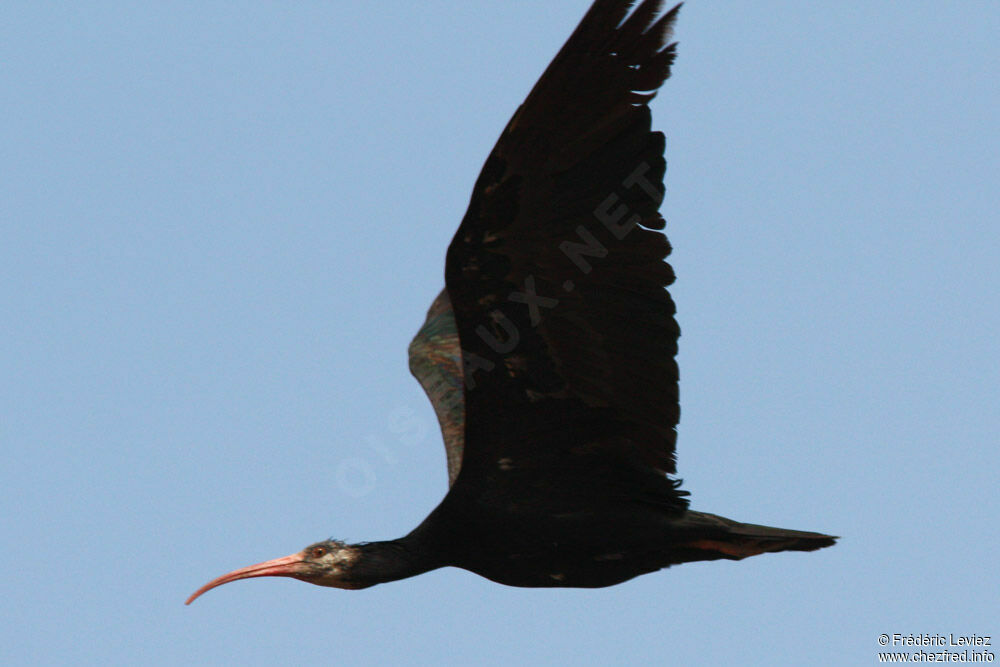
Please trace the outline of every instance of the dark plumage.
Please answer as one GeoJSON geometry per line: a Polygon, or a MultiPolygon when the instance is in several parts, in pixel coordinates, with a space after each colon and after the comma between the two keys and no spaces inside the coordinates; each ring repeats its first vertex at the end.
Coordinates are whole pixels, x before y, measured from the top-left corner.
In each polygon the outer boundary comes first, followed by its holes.
{"type": "Polygon", "coordinates": [[[504,584],[519,586],[601,587],[683,562],[745,557],[771,551],[820,549],[835,543],[831,536],[746,524],[688,509],[687,494],[672,477],[679,408],[676,355],[679,332],[667,287],[675,276],[664,260],[670,251],[658,210],[663,196],[664,136],[652,130],[648,103],[670,72],[676,45],[667,43],[680,5],[661,15],[661,0],[645,0],[629,15],[629,0],[597,0],[502,133],[476,181],[469,208],[449,248],[445,269],[446,285],[410,348],[410,365],[436,408],[448,452],[450,490],[438,507],[411,534],[394,541],[350,545],[331,540],[313,545],[297,554],[235,571],[207,584],[189,599],[227,581],[256,576],[289,576],[320,585],[358,589],[444,566],[458,566],[504,584]]]}

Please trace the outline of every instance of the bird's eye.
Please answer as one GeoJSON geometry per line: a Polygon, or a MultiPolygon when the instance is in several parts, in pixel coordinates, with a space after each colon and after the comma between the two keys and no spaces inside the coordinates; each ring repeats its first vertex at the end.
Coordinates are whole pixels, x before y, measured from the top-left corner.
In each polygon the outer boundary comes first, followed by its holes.
{"type": "Polygon", "coordinates": [[[319,558],[323,557],[326,553],[326,549],[323,547],[312,547],[310,554],[313,558],[319,558]]]}

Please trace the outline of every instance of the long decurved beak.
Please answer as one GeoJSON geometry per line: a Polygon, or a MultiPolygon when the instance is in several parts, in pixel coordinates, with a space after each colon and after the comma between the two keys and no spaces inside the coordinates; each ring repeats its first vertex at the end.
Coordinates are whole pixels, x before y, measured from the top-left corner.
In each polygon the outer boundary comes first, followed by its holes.
{"type": "Polygon", "coordinates": [[[267,561],[232,571],[209,582],[197,590],[186,600],[185,604],[189,605],[197,598],[209,590],[224,584],[241,579],[270,576],[284,576],[293,577],[303,572],[304,556],[301,552],[287,556],[267,561]]]}

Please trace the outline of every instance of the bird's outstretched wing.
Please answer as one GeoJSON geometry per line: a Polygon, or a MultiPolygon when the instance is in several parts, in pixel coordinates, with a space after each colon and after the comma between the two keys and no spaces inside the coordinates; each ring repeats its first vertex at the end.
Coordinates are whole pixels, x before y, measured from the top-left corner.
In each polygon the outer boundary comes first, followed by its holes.
{"type": "Polygon", "coordinates": [[[447,458],[449,486],[453,484],[461,467],[463,450],[465,421],[461,353],[458,333],[447,291],[442,290],[430,307],[425,322],[409,345],[409,365],[411,372],[421,385],[433,405],[442,431],[447,458]]]}
{"type": "Polygon", "coordinates": [[[674,452],[679,415],[674,304],[664,287],[674,281],[671,267],[663,261],[670,251],[658,210],[663,196],[664,136],[652,130],[648,102],[669,75],[675,44],[667,45],[679,6],[660,16],[661,0],[645,0],[629,15],[632,0],[597,0],[505,128],[477,180],[468,210],[448,250],[445,281],[461,343],[464,382],[465,440],[462,469],[528,471],[551,481],[581,470],[612,475],[627,469],[648,477],[653,472],[668,483],[668,505],[684,508],[683,494],[663,473],[675,473],[674,452]]]}

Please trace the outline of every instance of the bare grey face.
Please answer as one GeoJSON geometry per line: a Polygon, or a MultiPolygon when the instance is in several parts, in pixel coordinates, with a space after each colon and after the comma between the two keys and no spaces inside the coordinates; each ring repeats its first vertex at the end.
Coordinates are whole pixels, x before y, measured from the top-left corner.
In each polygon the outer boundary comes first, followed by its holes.
{"type": "Polygon", "coordinates": [[[357,562],[360,552],[358,548],[336,540],[326,540],[309,546],[301,552],[303,556],[303,563],[309,570],[296,577],[317,585],[349,589],[358,588],[362,586],[352,585],[346,577],[353,565],[357,562]]]}

